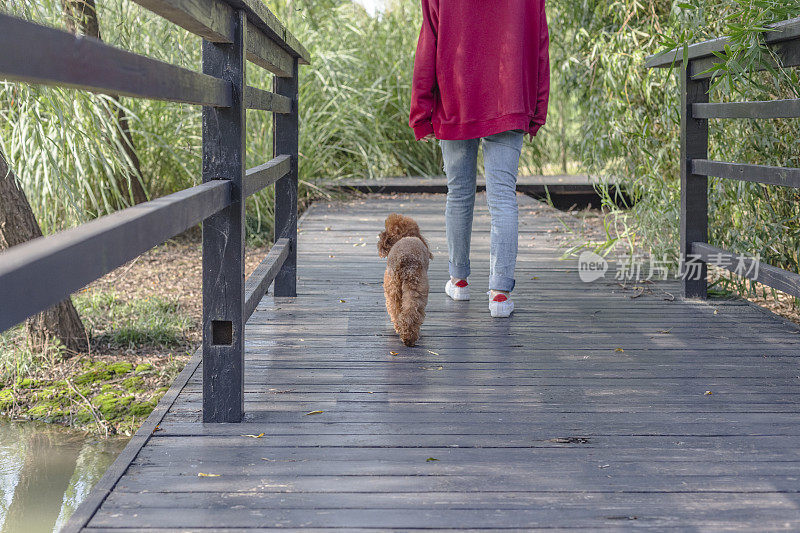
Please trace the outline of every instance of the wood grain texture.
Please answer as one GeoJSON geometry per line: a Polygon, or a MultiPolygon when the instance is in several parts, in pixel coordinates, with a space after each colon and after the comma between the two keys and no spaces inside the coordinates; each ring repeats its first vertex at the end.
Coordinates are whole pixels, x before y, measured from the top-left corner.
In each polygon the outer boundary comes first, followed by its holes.
{"type": "MultiPolygon", "coordinates": [[[[800,41],[800,17],[767,25],[773,29],[764,34],[765,43],[771,44],[800,41]]],[[[728,38],[715,38],[688,46],[688,60],[706,59],[719,61],[713,54],[717,52],[722,52],[728,42],[728,38]]],[[[647,56],[645,62],[645,68],[663,68],[673,66],[679,66],[683,59],[683,45],[671,50],[647,56]]]]}
{"type": "Polygon", "coordinates": [[[284,238],[279,240],[274,244],[265,258],[245,282],[245,306],[244,316],[246,321],[250,317],[274,280],[287,257],[291,244],[288,239],[284,238]]]}
{"type": "Polygon", "coordinates": [[[293,113],[275,115],[273,121],[273,155],[290,155],[290,171],[275,183],[274,206],[274,240],[287,239],[289,244],[286,258],[274,281],[275,296],[296,297],[297,273],[297,247],[299,154],[299,115],[298,111],[299,69],[298,61],[296,59],[291,62],[290,77],[274,77],[274,93],[292,100],[293,113]]]}
{"type": "Polygon", "coordinates": [[[708,79],[694,80],[688,75],[693,61],[689,61],[687,65],[680,65],[680,112],[681,116],[680,129],[680,217],[681,255],[683,262],[683,296],[687,298],[707,298],[707,267],[704,262],[692,260],[691,249],[692,242],[708,242],[708,181],[707,176],[693,173],[692,160],[706,159],[708,151],[708,119],[692,117],[692,106],[696,103],[708,103],[710,83],[708,79]]]}
{"type": "Polygon", "coordinates": [[[245,104],[247,109],[251,109],[271,111],[275,113],[292,113],[292,103],[290,99],[280,95],[267,91],[248,86],[245,90],[245,104]]]}
{"type": "Polygon", "coordinates": [[[716,118],[731,119],[738,118],[761,119],[786,118],[795,118],[800,117],[800,99],[780,99],[782,100],[764,101],[707,103],[698,103],[693,105],[693,116],[697,118],[716,118]]]}
{"type": "Polygon", "coordinates": [[[692,247],[693,253],[697,254],[705,261],[717,264],[731,271],[736,271],[740,275],[782,291],[796,297],[800,298],[800,274],[781,269],[759,261],[748,256],[742,256],[705,243],[693,243],[692,247]]]}
{"type": "Polygon", "coordinates": [[[478,194],[473,240],[473,301],[452,302],[442,292],[448,274],[443,223],[444,195],[383,196],[314,204],[302,220],[298,234],[297,299],[268,295],[259,302],[246,329],[245,419],[239,424],[202,424],[201,365],[193,373],[155,431],[90,519],[86,531],[365,531],[480,531],[562,529],[738,530],[793,529],[800,526],[798,478],[800,467],[797,363],[800,352],[799,329],[768,316],[744,301],[665,299],[665,293],[681,288],[675,280],[653,283],[645,293],[618,285],[611,268],[603,280],[581,283],[575,260],[559,261],[558,231],[564,216],[520,194],[520,233],[515,314],[509,319],[490,319],[483,290],[488,278],[489,217],[484,194],[478,194]],[[433,250],[430,303],[419,346],[403,347],[386,314],[381,283],[385,262],[377,257],[376,240],[386,214],[394,210],[416,217],[433,250]]]}
{"type": "Polygon", "coordinates": [[[243,417],[244,345],[244,266],[245,212],[244,175],[246,109],[243,101],[245,86],[245,46],[247,31],[247,20],[244,12],[238,10],[231,13],[231,25],[235,28],[231,44],[203,41],[203,73],[222,79],[234,87],[234,105],[229,108],[204,107],[202,116],[203,132],[203,158],[202,165],[204,182],[225,179],[231,183],[231,205],[206,220],[203,225],[203,419],[208,422],[238,422],[243,417]]]}
{"type": "Polygon", "coordinates": [[[0,75],[3,79],[88,90],[95,92],[228,108],[233,103],[232,87],[226,81],[116,48],[89,37],[77,36],[67,32],[46,27],[6,15],[0,15],[0,75]]]}
{"type": "Polygon", "coordinates": [[[270,10],[261,0],[224,0],[229,4],[235,8],[243,9],[247,12],[249,22],[254,25],[269,38],[276,42],[298,60],[302,64],[309,64],[311,56],[307,49],[299,41],[270,10]]]}
{"type": "Polygon", "coordinates": [[[234,26],[231,25],[233,10],[226,2],[219,0],[133,0],[138,4],[196,35],[212,42],[221,43],[231,43],[234,37],[234,26]]]}
{"type": "Polygon", "coordinates": [[[252,62],[273,73],[279,77],[292,77],[292,65],[294,61],[291,55],[287,52],[276,42],[271,39],[252,24],[248,23],[247,39],[246,43],[247,59],[252,62]]]}
{"type": "Polygon", "coordinates": [[[800,188],[800,168],[783,167],[714,161],[703,159],[692,159],[691,164],[691,172],[696,175],[711,176],[723,178],[796,188],[800,188]]]}
{"type": "Polygon", "coordinates": [[[263,164],[247,170],[245,174],[244,183],[244,196],[248,197],[256,193],[266,187],[274,183],[286,175],[291,171],[291,155],[278,155],[278,156],[263,164]]]}
{"type": "Polygon", "coordinates": [[[188,229],[229,205],[231,201],[231,188],[228,182],[218,181],[198,186],[116,212],[50,236],[41,237],[13,247],[0,254],[0,302],[15,302],[15,305],[0,305],[0,332],[60,301],[73,292],[168,239],[188,229]]]}

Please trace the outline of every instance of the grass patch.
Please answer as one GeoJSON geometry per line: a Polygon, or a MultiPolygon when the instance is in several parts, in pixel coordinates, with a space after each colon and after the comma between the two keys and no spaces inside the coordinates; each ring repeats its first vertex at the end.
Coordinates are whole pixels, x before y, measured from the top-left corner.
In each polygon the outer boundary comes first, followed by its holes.
{"type": "Polygon", "coordinates": [[[124,298],[114,291],[101,291],[88,289],[72,298],[86,326],[91,348],[88,354],[68,354],[57,341],[40,353],[29,348],[22,325],[0,335],[0,410],[4,415],[18,419],[33,419],[68,425],[101,434],[132,434],[149,414],[187,361],[196,332],[196,321],[185,312],[177,299],[164,297],[124,298]]]}
{"type": "Polygon", "coordinates": [[[194,326],[194,321],[183,312],[177,300],[173,298],[153,297],[129,300],[122,299],[116,292],[103,292],[90,289],[74,298],[74,303],[86,326],[92,339],[109,347],[121,349],[146,346],[159,347],[176,347],[185,344],[189,330],[194,326]]]}

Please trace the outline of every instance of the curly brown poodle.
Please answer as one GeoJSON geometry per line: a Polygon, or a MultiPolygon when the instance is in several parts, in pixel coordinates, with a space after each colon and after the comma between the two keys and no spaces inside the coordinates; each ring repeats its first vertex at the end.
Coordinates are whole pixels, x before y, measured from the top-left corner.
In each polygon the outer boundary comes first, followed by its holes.
{"type": "Polygon", "coordinates": [[[396,331],[406,346],[414,346],[420,335],[420,329],[425,317],[425,309],[428,299],[429,286],[427,270],[433,256],[426,241],[421,235],[418,224],[411,218],[394,213],[388,216],[385,222],[385,230],[380,235],[378,245],[379,257],[388,257],[386,270],[384,276],[384,288],[387,310],[396,331]]]}

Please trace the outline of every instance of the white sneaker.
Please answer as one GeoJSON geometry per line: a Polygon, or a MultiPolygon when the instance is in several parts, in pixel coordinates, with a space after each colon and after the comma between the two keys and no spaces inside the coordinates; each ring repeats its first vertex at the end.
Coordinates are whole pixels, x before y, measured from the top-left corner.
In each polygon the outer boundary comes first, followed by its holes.
{"type": "MultiPolygon", "coordinates": [[[[497,318],[505,318],[510,316],[514,310],[514,304],[504,293],[498,293],[489,303],[489,308],[491,316],[497,318]]],[[[486,293],[491,296],[491,291],[486,293]]]]}
{"type": "Polygon", "coordinates": [[[454,284],[452,280],[448,280],[445,289],[446,294],[452,299],[458,301],[465,301],[470,300],[470,293],[468,284],[466,280],[459,280],[454,284]]]}

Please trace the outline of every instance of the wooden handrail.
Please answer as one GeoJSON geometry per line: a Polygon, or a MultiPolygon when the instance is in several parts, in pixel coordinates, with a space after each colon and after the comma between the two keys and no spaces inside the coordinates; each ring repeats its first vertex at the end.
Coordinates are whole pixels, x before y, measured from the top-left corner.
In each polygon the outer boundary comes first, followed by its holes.
{"type": "Polygon", "coordinates": [[[244,10],[250,23],[303,64],[308,64],[310,55],[303,45],[298,41],[260,0],[219,0],[199,3],[195,0],[133,0],[138,4],[187,30],[212,42],[221,43],[232,43],[233,29],[229,21],[234,9],[244,10]]]}
{"type": "Polygon", "coordinates": [[[197,224],[230,204],[230,183],[224,179],[204,184],[122,210],[50,236],[41,237],[13,247],[0,254],[0,321],[0,332],[30,316],[59,302],[70,294],[157,245],[197,224]]]}
{"type": "Polygon", "coordinates": [[[270,111],[274,113],[292,113],[292,101],[288,98],[282,95],[278,95],[274,93],[248,86],[245,89],[245,106],[249,109],[254,109],[270,111]]]}
{"type": "Polygon", "coordinates": [[[98,40],[47,27],[6,15],[0,15],[0,77],[8,80],[75,88],[103,93],[221,107],[232,106],[231,85],[222,80],[110,46],[98,40]]]}
{"type": "Polygon", "coordinates": [[[296,296],[296,256],[299,118],[298,113],[298,65],[309,61],[308,52],[259,0],[134,0],[184,28],[203,37],[203,73],[196,72],[122,50],[95,40],[0,14],[0,78],[129,96],[203,105],[203,184],[180,192],[120,211],[58,234],[17,246],[0,254],[0,330],[4,330],[55,303],[94,280],[199,222],[203,222],[203,420],[207,422],[238,422],[243,418],[244,324],[273,279],[276,296],[296,296]],[[275,183],[275,245],[246,288],[244,282],[245,198],[275,183]],[[274,112],[274,158],[265,164],[245,171],[246,109],[256,109],[274,112]],[[275,73],[274,92],[248,86],[245,81],[248,60],[275,73]]]}
{"type": "Polygon", "coordinates": [[[245,174],[244,183],[244,196],[248,197],[271,185],[291,172],[291,156],[284,154],[276,157],[264,164],[247,170],[245,174]]]}
{"type": "MultiPolygon", "coordinates": [[[[780,42],[799,39],[800,35],[800,17],[768,25],[772,29],[765,34],[765,42],[769,44],[775,44],[780,42]]],[[[722,37],[688,45],[688,60],[695,60],[705,58],[714,58],[714,52],[722,52],[729,39],[722,37]]],[[[645,57],[645,68],[663,68],[680,65],[683,60],[683,52],[684,48],[681,46],[645,57]]]]}
{"type": "MultiPolygon", "coordinates": [[[[681,199],[680,214],[681,258],[684,266],[683,297],[707,298],[707,264],[714,258],[733,259],[733,253],[708,244],[708,176],[753,182],[776,186],[800,187],[800,169],[792,168],[708,160],[709,119],[729,119],[740,118],[763,119],[800,117],[800,99],[741,102],[709,102],[710,76],[706,71],[720,60],[714,53],[724,49],[727,39],[719,38],[688,46],[688,59],[684,65],[682,47],[648,57],[645,63],[647,67],[664,67],[676,65],[680,79],[680,161],[681,199]],[[699,259],[699,268],[689,278],[685,266],[691,258],[699,259]]],[[[766,43],[773,48],[785,67],[800,66],[800,17],[772,24],[765,36],[766,43]]],[[[800,275],[748,258],[748,270],[736,274],[800,297],[800,275]]]]}

